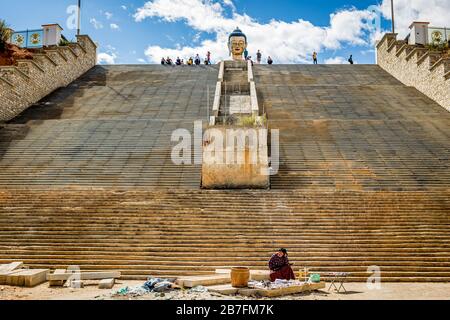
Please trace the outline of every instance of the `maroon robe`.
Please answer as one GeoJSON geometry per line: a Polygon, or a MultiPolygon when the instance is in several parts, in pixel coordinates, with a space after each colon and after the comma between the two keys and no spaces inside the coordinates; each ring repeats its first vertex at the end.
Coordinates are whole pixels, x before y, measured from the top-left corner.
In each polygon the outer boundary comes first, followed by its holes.
{"type": "Polygon", "coordinates": [[[280,257],[276,254],[273,254],[269,262],[269,269],[271,270],[270,277],[270,278],[273,283],[276,279],[291,280],[295,280],[295,275],[290,265],[289,260],[287,256],[280,257]]]}

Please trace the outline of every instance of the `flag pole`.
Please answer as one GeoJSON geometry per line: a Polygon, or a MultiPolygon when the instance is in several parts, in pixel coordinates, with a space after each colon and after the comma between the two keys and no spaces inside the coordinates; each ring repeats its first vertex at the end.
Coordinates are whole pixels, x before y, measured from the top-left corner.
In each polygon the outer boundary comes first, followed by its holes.
{"type": "Polygon", "coordinates": [[[81,0],[78,0],[78,16],[77,31],[77,35],[80,35],[80,31],[81,19],[81,0]]]}
{"type": "Polygon", "coordinates": [[[392,25],[392,33],[395,33],[395,23],[394,8],[394,0],[391,0],[391,9],[392,25]]]}

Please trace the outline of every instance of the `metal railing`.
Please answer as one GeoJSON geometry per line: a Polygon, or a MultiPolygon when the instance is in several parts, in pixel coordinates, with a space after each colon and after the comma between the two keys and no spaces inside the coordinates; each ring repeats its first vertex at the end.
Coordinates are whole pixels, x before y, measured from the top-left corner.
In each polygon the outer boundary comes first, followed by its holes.
{"type": "Polygon", "coordinates": [[[450,30],[449,28],[429,27],[428,30],[428,40],[429,44],[436,45],[438,45],[443,44],[448,42],[450,38],[450,30]]]}
{"type": "Polygon", "coordinates": [[[13,33],[10,38],[10,43],[18,46],[22,48],[42,48],[44,45],[44,29],[37,29],[34,30],[17,31],[13,33]]]}

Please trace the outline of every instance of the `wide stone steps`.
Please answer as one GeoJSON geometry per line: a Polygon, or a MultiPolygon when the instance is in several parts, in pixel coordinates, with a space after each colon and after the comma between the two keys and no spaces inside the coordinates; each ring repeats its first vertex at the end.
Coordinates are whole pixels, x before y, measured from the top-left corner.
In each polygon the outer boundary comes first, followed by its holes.
{"type": "Polygon", "coordinates": [[[151,190],[135,189],[109,190],[75,188],[71,190],[10,188],[0,191],[0,264],[17,259],[33,267],[62,268],[76,264],[83,270],[120,270],[127,279],[144,279],[148,276],[178,276],[194,274],[208,274],[218,268],[234,266],[249,266],[254,269],[267,269],[267,260],[274,249],[281,246],[288,247],[291,260],[297,268],[306,266],[317,272],[345,271],[353,273],[349,281],[366,281],[371,274],[366,271],[372,266],[380,266],[383,281],[450,281],[450,199],[448,189],[437,189],[426,192],[359,192],[251,191],[235,191],[151,190]]]}
{"type": "MultiPolygon", "coordinates": [[[[174,166],[170,156],[173,144],[170,138],[174,129],[185,128],[192,131],[194,120],[207,120],[207,94],[209,86],[211,104],[217,79],[218,66],[201,66],[196,68],[153,66],[98,66],[72,84],[55,92],[14,120],[0,128],[0,263],[18,260],[37,268],[62,268],[78,264],[82,270],[120,270],[125,278],[144,279],[149,276],[176,276],[212,273],[216,267],[248,266],[254,269],[265,269],[270,256],[277,247],[287,247],[296,268],[309,267],[317,271],[352,271],[351,281],[367,281],[369,266],[380,266],[383,281],[433,281],[448,282],[450,278],[450,220],[449,113],[415,90],[408,88],[377,66],[337,66],[255,65],[254,71],[260,105],[268,113],[270,129],[280,129],[280,166],[278,175],[271,178],[272,189],[267,191],[200,191],[200,165],[174,166]]],[[[246,76],[228,73],[230,83],[247,83],[246,76]]]]}

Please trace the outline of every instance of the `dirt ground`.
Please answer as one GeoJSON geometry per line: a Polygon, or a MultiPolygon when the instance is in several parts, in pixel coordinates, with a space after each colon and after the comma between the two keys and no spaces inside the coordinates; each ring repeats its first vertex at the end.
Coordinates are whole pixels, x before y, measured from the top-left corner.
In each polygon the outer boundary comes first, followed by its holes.
{"type": "MultiPolygon", "coordinates": [[[[120,289],[127,286],[131,287],[135,286],[142,285],[143,281],[118,281],[112,290],[99,290],[95,282],[87,283],[84,288],[77,289],[67,288],[49,288],[48,282],[34,288],[22,288],[6,286],[0,286],[0,300],[125,300],[133,299],[138,300],[224,300],[235,299],[239,300],[256,299],[247,297],[235,296],[224,296],[219,294],[207,292],[199,293],[189,293],[189,291],[179,290],[163,294],[150,294],[138,297],[120,296],[113,295],[120,289]]],[[[283,297],[277,299],[284,300],[450,300],[450,283],[382,283],[380,290],[370,290],[365,283],[346,283],[347,293],[328,292],[328,286],[323,290],[315,292],[283,297]]]]}
{"type": "Polygon", "coordinates": [[[31,59],[33,58],[32,53],[30,50],[19,48],[18,46],[10,44],[7,44],[7,48],[6,52],[2,53],[0,53],[0,66],[5,66],[14,65],[18,59],[31,59]]]}

